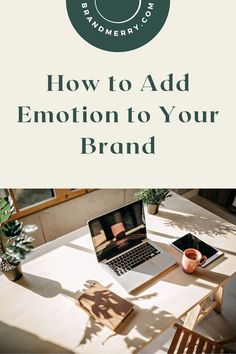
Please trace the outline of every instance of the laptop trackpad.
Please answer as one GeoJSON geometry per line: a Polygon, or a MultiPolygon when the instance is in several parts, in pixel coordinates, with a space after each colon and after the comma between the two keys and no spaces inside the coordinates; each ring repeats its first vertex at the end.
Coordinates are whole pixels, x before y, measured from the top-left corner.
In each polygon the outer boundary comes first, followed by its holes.
{"type": "Polygon", "coordinates": [[[145,262],[142,264],[133,269],[134,272],[146,274],[150,276],[153,276],[159,273],[160,269],[157,264],[156,264],[150,260],[146,262],[145,262]]]}

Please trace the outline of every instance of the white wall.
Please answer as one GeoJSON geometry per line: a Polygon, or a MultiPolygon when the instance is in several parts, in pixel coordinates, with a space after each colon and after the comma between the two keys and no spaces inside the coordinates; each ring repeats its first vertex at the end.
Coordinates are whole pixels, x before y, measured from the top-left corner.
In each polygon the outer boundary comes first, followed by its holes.
{"type": "Polygon", "coordinates": [[[89,219],[108,211],[133,201],[135,199],[134,195],[137,190],[133,189],[100,189],[73,199],[23,218],[22,221],[26,224],[35,224],[40,228],[35,235],[34,248],[46,242],[50,241],[85,225],[89,219]]]}

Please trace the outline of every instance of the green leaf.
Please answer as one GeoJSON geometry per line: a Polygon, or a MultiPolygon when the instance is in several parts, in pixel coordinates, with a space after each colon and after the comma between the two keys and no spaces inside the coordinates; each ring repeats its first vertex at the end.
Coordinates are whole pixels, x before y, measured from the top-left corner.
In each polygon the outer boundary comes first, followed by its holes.
{"type": "Polygon", "coordinates": [[[1,224],[6,222],[10,217],[11,216],[11,212],[6,212],[8,213],[2,214],[0,216],[0,222],[1,224]]]}
{"type": "Polygon", "coordinates": [[[12,202],[10,198],[6,197],[7,198],[0,198],[0,225],[8,220],[12,213],[12,202]]]}
{"type": "Polygon", "coordinates": [[[2,230],[3,234],[8,237],[13,237],[20,234],[22,230],[22,223],[16,220],[12,221],[11,221],[4,225],[3,224],[2,230]]]}
{"type": "Polygon", "coordinates": [[[0,210],[6,205],[8,204],[6,200],[4,198],[0,198],[0,210]]]}

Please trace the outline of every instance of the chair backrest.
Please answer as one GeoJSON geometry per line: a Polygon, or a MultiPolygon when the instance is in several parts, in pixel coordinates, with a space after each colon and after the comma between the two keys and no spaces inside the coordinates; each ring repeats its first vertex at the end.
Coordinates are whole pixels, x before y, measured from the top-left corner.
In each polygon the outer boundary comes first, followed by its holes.
{"type": "Polygon", "coordinates": [[[176,331],[169,349],[168,354],[185,354],[216,353],[225,353],[224,348],[219,344],[201,335],[182,326],[178,324],[175,324],[174,327],[176,327],[176,331]]]}

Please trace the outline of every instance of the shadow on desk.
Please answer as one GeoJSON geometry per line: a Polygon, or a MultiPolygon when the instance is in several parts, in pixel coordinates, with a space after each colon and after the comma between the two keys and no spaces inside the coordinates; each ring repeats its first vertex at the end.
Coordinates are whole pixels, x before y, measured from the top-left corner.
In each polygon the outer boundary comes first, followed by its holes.
{"type": "MultiPolygon", "coordinates": [[[[150,309],[142,308],[142,301],[158,297],[158,293],[154,292],[143,296],[135,296],[131,298],[127,298],[128,301],[131,301],[135,304],[134,309],[116,330],[116,332],[111,331],[109,335],[104,338],[102,343],[103,345],[113,337],[118,335],[124,337],[124,341],[128,349],[129,348],[131,353],[136,353],[153,337],[154,337],[163,330],[163,326],[167,328],[169,326],[170,320],[175,321],[176,319],[173,315],[165,311],[161,311],[158,306],[152,306],[150,309]],[[135,335],[129,338],[129,332],[134,331],[135,335]]],[[[96,337],[102,336],[103,327],[104,326],[89,317],[83,336],[79,341],[77,347],[89,345],[94,339],[96,337]]],[[[107,307],[108,311],[104,312],[104,308],[102,309],[103,315],[106,319],[110,313],[109,309],[116,309],[112,296],[107,307]]]]}
{"type": "Polygon", "coordinates": [[[176,227],[182,230],[186,230],[191,233],[196,233],[200,235],[206,235],[214,237],[220,236],[226,237],[230,233],[236,233],[236,226],[228,223],[227,221],[218,219],[214,219],[214,214],[211,219],[205,216],[197,215],[186,214],[182,214],[172,211],[166,211],[162,210],[158,212],[158,216],[163,218],[167,221],[165,223],[167,226],[176,227]]]}
{"type": "MultiPolygon", "coordinates": [[[[161,310],[156,306],[152,306],[150,309],[142,308],[142,301],[157,297],[158,297],[158,293],[154,292],[143,296],[135,296],[127,298],[128,301],[132,301],[135,305],[135,309],[117,329],[116,333],[112,332],[104,339],[104,343],[114,336],[119,335],[124,337],[127,348],[131,349],[131,352],[135,353],[139,350],[153,337],[163,329],[163,323],[167,328],[170,320],[175,320],[172,314],[161,310]],[[132,339],[127,337],[131,330],[135,329],[136,334],[132,339]],[[136,320],[138,316],[140,320],[136,320]]],[[[79,298],[80,292],[74,293],[62,288],[61,284],[59,282],[30,274],[24,272],[24,276],[18,281],[15,283],[39,295],[47,298],[51,298],[61,294],[69,297],[75,299],[79,298]]],[[[87,326],[84,328],[84,332],[78,343],[78,347],[81,345],[87,345],[93,340],[95,336],[102,336],[103,328],[105,327],[88,316],[87,326]]],[[[111,308],[115,309],[113,298],[111,298],[107,308],[111,308]]],[[[83,286],[85,290],[95,280],[88,280],[86,284],[83,286]]],[[[105,284],[108,289],[113,284],[105,284]]],[[[109,311],[105,315],[103,310],[104,317],[109,316],[109,311]]],[[[58,354],[63,351],[58,350],[58,354]]],[[[32,339],[36,341],[37,337],[32,339]]],[[[78,311],[82,311],[80,308],[78,311]]]]}
{"type": "Polygon", "coordinates": [[[1,341],[0,346],[0,353],[60,353],[64,353],[69,354],[73,353],[73,352],[56,344],[43,340],[37,336],[33,334],[12,326],[10,326],[2,322],[0,322],[1,341]]]}
{"type": "Polygon", "coordinates": [[[80,296],[81,292],[79,289],[77,292],[72,292],[66,289],[63,289],[60,283],[54,280],[34,275],[27,273],[23,273],[23,277],[21,278],[16,282],[15,283],[37,294],[46,298],[51,298],[56,296],[60,294],[64,295],[75,300],[80,296]]]}
{"type": "Polygon", "coordinates": [[[146,344],[151,338],[155,338],[157,335],[163,331],[163,328],[168,328],[171,320],[171,322],[175,322],[177,319],[171,314],[165,311],[160,311],[159,306],[153,306],[149,309],[139,308],[138,307],[136,316],[138,316],[143,320],[136,321],[134,316],[134,321],[130,321],[130,325],[127,325],[126,330],[120,333],[125,336],[125,341],[127,348],[131,349],[133,353],[138,353],[146,344]],[[133,326],[137,332],[137,335],[131,338],[127,336],[127,335],[133,326]]]}

